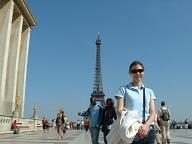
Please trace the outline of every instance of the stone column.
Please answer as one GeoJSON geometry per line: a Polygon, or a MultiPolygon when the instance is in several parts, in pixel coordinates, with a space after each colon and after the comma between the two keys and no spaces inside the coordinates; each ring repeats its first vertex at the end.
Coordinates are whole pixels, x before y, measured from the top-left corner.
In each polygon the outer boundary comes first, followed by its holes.
{"type": "Polygon", "coordinates": [[[10,46],[8,60],[7,74],[5,90],[4,108],[4,112],[7,116],[8,115],[12,114],[13,111],[15,111],[16,101],[16,94],[18,70],[19,62],[20,46],[21,42],[21,38],[23,22],[23,16],[21,15],[13,15],[13,19],[10,42],[10,46]]]}
{"type": "Polygon", "coordinates": [[[23,117],[24,113],[24,109],[25,95],[26,79],[27,70],[28,56],[29,43],[31,28],[29,27],[25,29],[24,29],[22,33],[21,40],[21,45],[19,61],[18,75],[17,88],[16,95],[20,97],[20,104],[19,108],[20,116],[23,117]]]}
{"type": "Polygon", "coordinates": [[[5,0],[0,0],[0,114],[4,114],[3,106],[5,91],[5,85],[7,69],[7,65],[9,49],[9,44],[11,29],[12,20],[13,14],[14,4],[12,0],[11,1],[5,0]]]}

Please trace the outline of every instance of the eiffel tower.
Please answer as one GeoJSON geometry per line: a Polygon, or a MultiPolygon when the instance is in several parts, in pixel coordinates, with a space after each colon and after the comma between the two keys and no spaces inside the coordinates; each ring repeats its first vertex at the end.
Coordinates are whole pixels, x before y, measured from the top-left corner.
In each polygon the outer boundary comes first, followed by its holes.
{"type": "Polygon", "coordinates": [[[103,107],[105,103],[104,95],[105,96],[104,92],[103,91],[102,81],[101,66],[101,61],[100,50],[101,40],[99,36],[99,33],[98,36],[96,40],[96,59],[95,74],[94,86],[93,91],[91,95],[91,97],[95,97],[97,101],[99,101],[100,102],[103,107]]]}

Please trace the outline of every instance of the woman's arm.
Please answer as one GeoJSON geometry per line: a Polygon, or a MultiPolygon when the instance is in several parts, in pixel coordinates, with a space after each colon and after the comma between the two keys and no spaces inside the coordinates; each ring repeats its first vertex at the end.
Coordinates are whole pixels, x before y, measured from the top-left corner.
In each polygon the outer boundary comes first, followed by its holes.
{"type": "Polygon", "coordinates": [[[149,126],[152,124],[155,118],[155,113],[156,115],[155,108],[155,103],[154,99],[151,99],[150,102],[150,116],[146,122],[145,124],[149,126]]]}
{"type": "Polygon", "coordinates": [[[123,107],[124,103],[123,98],[119,97],[117,97],[118,101],[117,102],[117,116],[120,117],[121,115],[121,114],[123,107]]]}
{"type": "Polygon", "coordinates": [[[155,118],[155,104],[154,99],[151,99],[150,102],[149,106],[150,104],[150,115],[148,119],[145,123],[145,124],[140,127],[138,134],[138,136],[142,139],[146,136],[147,136],[149,129],[150,126],[153,122],[155,118]]]}

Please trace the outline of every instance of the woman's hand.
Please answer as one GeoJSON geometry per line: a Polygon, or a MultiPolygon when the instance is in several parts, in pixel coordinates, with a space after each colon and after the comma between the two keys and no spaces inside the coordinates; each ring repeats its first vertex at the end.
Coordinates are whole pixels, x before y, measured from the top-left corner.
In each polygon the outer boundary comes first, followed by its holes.
{"type": "Polygon", "coordinates": [[[142,125],[139,129],[137,134],[140,139],[141,139],[145,138],[148,134],[149,130],[149,125],[147,124],[143,124],[145,125],[142,125]]]}
{"type": "Polygon", "coordinates": [[[122,110],[118,109],[117,109],[116,113],[117,117],[119,117],[120,119],[122,112],[122,110]]]}
{"type": "Polygon", "coordinates": [[[120,117],[121,117],[121,115],[124,103],[122,98],[120,97],[118,97],[117,106],[117,116],[120,117]]]}

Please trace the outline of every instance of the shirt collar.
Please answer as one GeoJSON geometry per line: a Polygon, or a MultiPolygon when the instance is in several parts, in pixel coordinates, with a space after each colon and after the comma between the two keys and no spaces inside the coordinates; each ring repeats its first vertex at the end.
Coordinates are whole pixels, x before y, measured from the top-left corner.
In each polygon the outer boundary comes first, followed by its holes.
{"type": "Polygon", "coordinates": [[[129,88],[138,89],[143,89],[144,88],[144,84],[142,82],[141,85],[138,87],[136,87],[131,84],[133,83],[129,83],[128,86],[129,88]]]}

